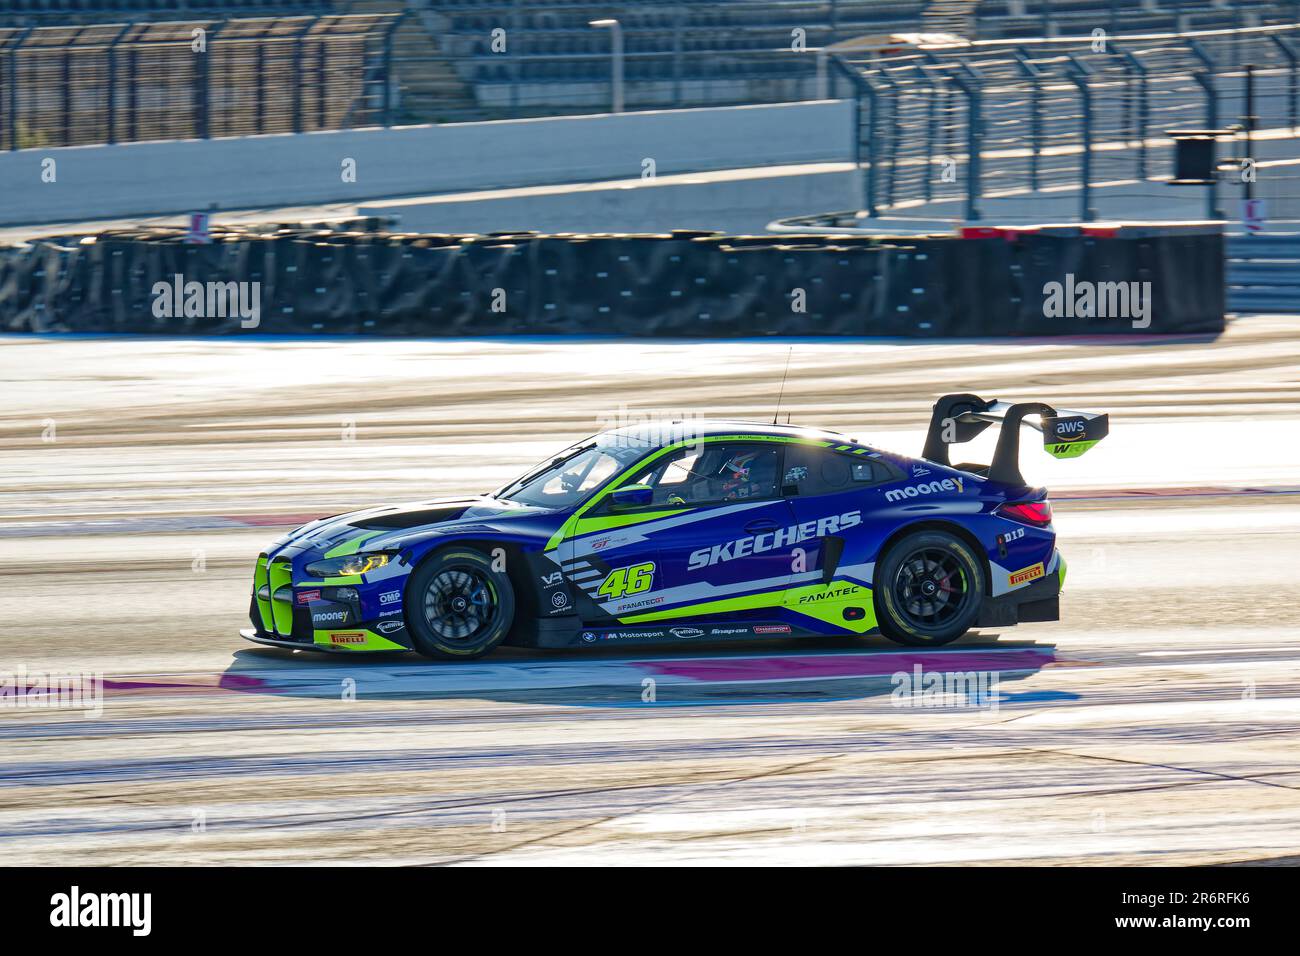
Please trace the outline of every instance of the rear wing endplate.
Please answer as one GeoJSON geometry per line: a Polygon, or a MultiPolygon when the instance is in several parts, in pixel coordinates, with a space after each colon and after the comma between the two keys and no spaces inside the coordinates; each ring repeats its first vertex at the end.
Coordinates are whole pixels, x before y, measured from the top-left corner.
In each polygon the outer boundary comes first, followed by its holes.
{"type": "Polygon", "coordinates": [[[997,400],[986,400],[971,394],[951,394],[941,397],[934,406],[923,452],[924,459],[950,467],[949,446],[971,441],[993,423],[1001,424],[994,456],[988,472],[988,479],[1018,486],[1026,485],[1019,467],[1019,447],[1020,425],[1025,424],[1042,432],[1045,451],[1057,458],[1077,458],[1108,435],[1108,415],[1059,409],[1042,402],[1009,403],[997,400]],[[1039,420],[1026,421],[1031,415],[1039,420]]]}

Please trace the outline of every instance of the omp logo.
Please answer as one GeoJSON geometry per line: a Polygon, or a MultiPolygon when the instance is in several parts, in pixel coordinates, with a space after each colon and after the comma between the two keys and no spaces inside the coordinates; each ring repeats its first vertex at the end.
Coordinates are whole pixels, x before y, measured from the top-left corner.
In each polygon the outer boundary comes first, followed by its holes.
{"type": "Polygon", "coordinates": [[[743,538],[693,552],[690,556],[687,568],[695,570],[754,554],[759,554],[778,549],[816,537],[823,537],[836,534],[861,523],[861,510],[855,510],[838,515],[827,516],[820,519],[743,538]]]}
{"type": "Polygon", "coordinates": [[[1027,582],[1038,578],[1044,576],[1045,572],[1043,563],[1039,563],[1015,572],[1009,575],[1009,585],[1013,586],[1027,582]]]}
{"type": "Polygon", "coordinates": [[[50,899],[51,906],[50,925],[56,927],[131,927],[133,936],[150,936],[152,895],[148,893],[81,893],[78,886],[73,885],[68,893],[56,893],[50,899]]]}
{"type": "Polygon", "coordinates": [[[846,597],[857,593],[863,589],[859,586],[855,585],[849,585],[837,588],[833,590],[815,594],[805,595],[800,597],[798,603],[802,604],[809,603],[815,603],[842,597],[846,597]]]}
{"type": "Polygon", "coordinates": [[[401,600],[402,593],[400,589],[380,594],[379,599],[380,605],[386,605],[394,603],[401,600]]]}
{"type": "Polygon", "coordinates": [[[963,478],[946,478],[925,483],[887,490],[885,496],[887,501],[894,502],[901,500],[930,494],[955,491],[959,493],[963,492],[963,478]]]}

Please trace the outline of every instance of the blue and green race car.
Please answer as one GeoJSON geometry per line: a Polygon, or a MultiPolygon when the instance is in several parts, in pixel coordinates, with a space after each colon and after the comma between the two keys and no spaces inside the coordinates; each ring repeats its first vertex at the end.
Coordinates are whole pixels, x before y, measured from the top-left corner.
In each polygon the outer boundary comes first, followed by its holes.
{"type": "Polygon", "coordinates": [[[801,427],[722,421],[642,425],[611,430],[572,446],[489,496],[380,507],[313,521],[277,540],[256,561],[247,640],[287,648],[351,653],[412,650],[437,659],[472,659],[503,644],[550,648],[860,635],[875,631],[905,645],[932,646],[952,642],[970,629],[1056,619],[1065,566],[1057,548],[1046,489],[1027,487],[1018,466],[1020,425],[1037,427],[1051,456],[1075,458],[1107,435],[1108,416],[957,394],[936,402],[921,458],[896,455],[833,432],[801,427]],[[949,446],[969,441],[994,422],[1001,426],[991,465],[950,464],[949,446]]]}

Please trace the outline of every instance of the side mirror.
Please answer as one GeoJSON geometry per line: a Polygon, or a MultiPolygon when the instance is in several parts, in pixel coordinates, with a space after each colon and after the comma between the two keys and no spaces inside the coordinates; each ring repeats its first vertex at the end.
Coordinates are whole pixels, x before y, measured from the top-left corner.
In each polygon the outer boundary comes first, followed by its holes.
{"type": "Polygon", "coordinates": [[[611,507],[615,510],[620,510],[646,506],[652,504],[653,498],[653,491],[648,485],[629,485],[614,490],[611,494],[611,507]]]}

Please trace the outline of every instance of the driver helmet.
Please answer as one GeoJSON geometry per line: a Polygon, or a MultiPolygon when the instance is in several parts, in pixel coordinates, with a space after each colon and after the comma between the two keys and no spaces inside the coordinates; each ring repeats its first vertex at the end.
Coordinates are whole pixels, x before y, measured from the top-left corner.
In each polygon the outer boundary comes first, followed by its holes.
{"type": "Polygon", "coordinates": [[[722,494],[724,498],[740,498],[752,496],[759,489],[753,470],[757,458],[761,454],[761,450],[747,450],[738,453],[722,466],[721,470],[722,494]]]}

